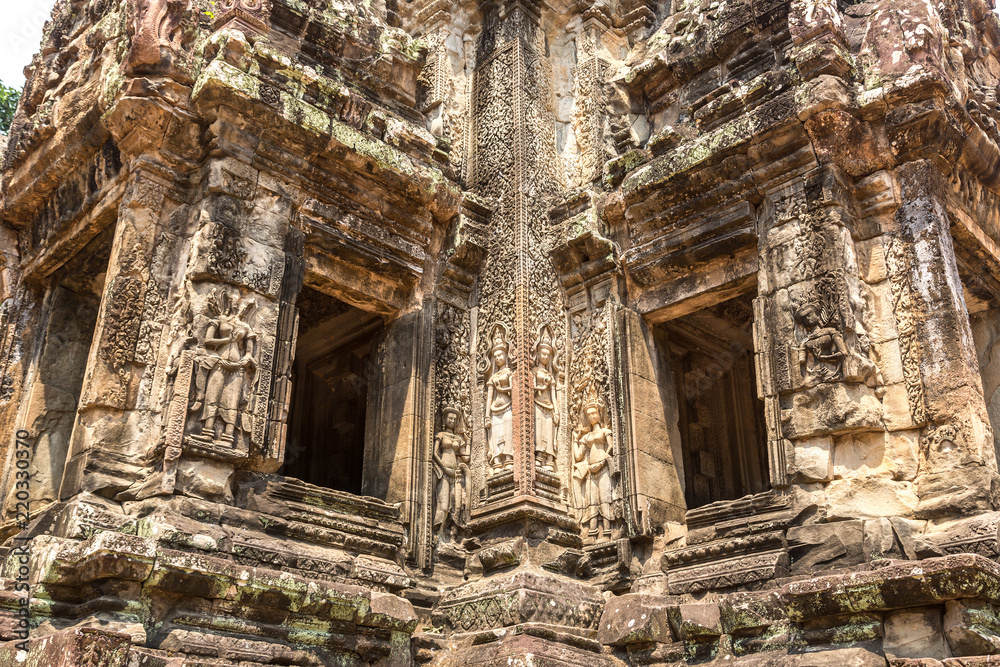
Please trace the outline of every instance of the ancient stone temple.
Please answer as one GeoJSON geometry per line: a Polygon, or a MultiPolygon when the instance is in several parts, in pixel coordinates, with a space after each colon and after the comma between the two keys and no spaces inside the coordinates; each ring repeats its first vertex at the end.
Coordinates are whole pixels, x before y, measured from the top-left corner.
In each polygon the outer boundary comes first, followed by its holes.
{"type": "Polygon", "coordinates": [[[0,207],[0,666],[217,667],[368,665],[975,667],[1000,662],[1000,472],[1000,23],[987,0],[58,0],[33,63],[4,154],[0,207]]]}

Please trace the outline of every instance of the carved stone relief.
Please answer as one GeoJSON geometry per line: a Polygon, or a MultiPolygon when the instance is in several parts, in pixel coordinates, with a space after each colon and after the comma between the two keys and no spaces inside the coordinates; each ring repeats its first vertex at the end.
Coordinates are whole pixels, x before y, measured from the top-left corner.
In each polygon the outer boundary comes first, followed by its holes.
{"type": "Polygon", "coordinates": [[[598,397],[606,406],[610,389],[607,358],[605,352],[605,343],[608,333],[607,315],[604,310],[593,313],[587,310],[574,313],[573,318],[574,335],[572,361],[569,381],[570,387],[570,414],[581,415],[588,395],[598,397]]]}
{"type": "Polygon", "coordinates": [[[450,519],[453,526],[462,525],[468,507],[469,489],[469,445],[461,418],[461,411],[449,405],[441,411],[442,430],[437,433],[434,440],[433,465],[436,482],[435,495],[435,510],[433,524],[434,532],[442,536],[446,527],[446,521],[450,519]]]}
{"type": "Polygon", "coordinates": [[[456,529],[465,525],[470,507],[471,489],[475,481],[470,468],[472,447],[470,427],[472,420],[470,315],[467,311],[445,302],[438,302],[434,327],[433,391],[431,405],[435,407],[435,428],[432,440],[429,444],[430,472],[426,480],[427,487],[422,491],[431,502],[427,502],[420,520],[427,527],[421,534],[421,543],[416,552],[417,561],[427,565],[437,542],[445,536],[449,527],[456,529]]]}
{"type": "Polygon", "coordinates": [[[491,364],[486,384],[486,398],[485,402],[487,413],[484,423],[487,432],[488,454],[488,462],[494,474],[513,467],[514,461],[513,401],[512,397],[514,377],[513,372],[509,364],[509,346],[502,326],[498,325],[494,329],[491,339],[492,345],[490,352],[491,364]]]}
{"type": "Polygon", "coordinates": [[[587,25],[577,39],[577,65],[573,71],[576,112],[574,116],[575,137],[579,148],[579,157],[575,166],[576,181],[581,185],[600,178],[604,164],[611,155],[606,144],[606,121],[603,85],[611,64],[600,52],[602,27],[597,21],[588,21],[587,25]]]}
{"type": "Polygon", "coordinates": [[[548,254],[555,242],[557,230],[547,223],[547,212],[559,187],[560,169],[555,149],[555,128],[552,107],[551,67],[545,57],[544,36],[534,15],[522,4],[489,13],[479,42],[472,100],[473,167],[470,180],[475,192],[493,203],[486,258],[478,283],[477,368],[485,401],[486,465],[493,479],[487,484],[489,497],[516,492],[532,495],[536,490],[534,479],[537,474],[544,493],[558,497],[557,463],[560,414],[557,365],[565,324],[559,285],[548,254]]]}
{"type": "MultiPolygon", "coordinates": [[[[188,459],[188,467],[203,465],[221,469],[251,465],[251,454],[257,454],[258,462],[271,460],[266,437],[271,408],[270,401],[278,320],[276,304],[258,294],[241,292],[236,287],[199,283],[192,286],[177,306],[163,381],[164,428],[162,474],[149,480],[140,496],[171,492],[177,483],[178,466],[188,459]],[[195,465],[194,460],[208,462],[195,465]]],[[[228,495],[228,481],[210,491],[193,495],[228,495]]]]}
{"type": "Polygon", "coordinates": [[[536,341],[534,358],[535,365],[532,370],[534,399],[534,451],[537,466],[550,472],[556,472],[558,456],[558,433],[560,424],[559,407],[559,372],[553,358],[555,353],[552,336],[547,326],[543,326],[536,341]]]}
{"type": "Polygon", "coordinates": [[[793,374],[792,387],[801,388],[827,382],[858,382],[874,388],[883,386],[881,375],[872,358],[872,348],[866,332],[856,316],[847,296],[848,288],[841,274],[826,275],[814,283],[814,291],[796,305],[794,313],[797,343],[791,346],[794,362],[791,366],[793,374]]]}
{"type": "Polygon", "coordinates": [[[471,395],[469,365],[471,349],[469,313],[449,304],[441,303],[438,307],[437,320],[435,331],[435,405],[446,406],[458,410],[458,419],[463,424],[471,424],[471,395]]]}
{"type": "MultiPolygon", "coordinates": [[[[192,270],[196,276],[202,274],[216,276],[230,282],[246,285],[258,292],[275,296],[284,270],[284,257],[248,239],[234,226],[220,221],[206,220],[195,234],[194,244],[196,249],[193,259],[192,270]]],[[[235,202],[223,200],[214,207],[212,213],[233,220],[242,214],[239,205],[235,202]]]]}
{"type": "Polygon", "coordinates": [[[241,300],[225,291],[219,293],[214,290],[208,295],[206,312],[199,316],[208,320],[206,333],[195,356],[197,367],[190,410],[199,425],[201,431],[191,437],[211,443],[227,442],[234,443],[238,437],[250,435],[252,427],[250,405],[257,376],[257,335],[252,325],[256,305],[252,297],[241,300]]]}
{"type": "Polygon", "coordinates": [[[615,518],[612,507],[614,479],[619,473],[615,461],[615,440],[613,432],[608,426],[606,408],[595,389],[586,394],[573,435],[573,474],[576,505],[580,511],[580,519],[585,531],[585,542],[590,543],[609,541],[615,518]]]}
{"type": "Polygon", "coordinates": [[[133,43],[128,57],[128,65],[130,69],[137,70],[159,64],[161,60],[161,49],[179,48],[182,36],[178,34],[183,14],[188,10],[191,0],[133,0],[139,9],[135,14],[133,43]]]}
{"type": "Polygon", "coordinates": [[[289,376],[296,324],[294,299],[302,280],[293,270],[302,266],[293,249],[287,257],[283,245],[288,234],[288,208],[280,194],[258,186],[256,171],[235,161],[222,159],[212,164],[207,178],[208,195],[190,210],[190,224],[197,228],[190,242],[186,276],[178,295],[154,306],[174,313],[163,343],[164,372],[157,372],[152,396],[163,396],[163,469],[144,484],[139,497],[173,492],[175,488],[188,495],[231,500],[231,479],[235,469],[274,470],[281,461],[288,410],[289,376]],[[293,274],[286,280],[286,264],[290,261],[293,274]]]}
{"type": "Polygon", "coordinates": [[[574,420],[571,437],[572,447],[570,454],[572,504],[576,511],[587,543],[610,540],[617,516],[614,505],[619,496],[616,439],[611,423],[609,410],[611,390],[608,359],[608,314],[610,304],[595,312],[587,309],[573,313],[573,353],[571,358],[569,384],[570,398],[570,412],[574,420]]]}

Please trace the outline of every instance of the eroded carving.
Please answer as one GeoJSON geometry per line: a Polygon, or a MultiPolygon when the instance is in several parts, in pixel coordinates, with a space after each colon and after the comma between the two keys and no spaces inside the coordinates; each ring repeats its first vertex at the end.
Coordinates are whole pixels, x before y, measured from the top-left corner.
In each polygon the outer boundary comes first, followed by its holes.
{"type": "Polygon", "coordinates": [[[851,309],[850,305],[844,305],[846,288],[840,276],[828,276],[817,281],[815,290],[811,297],[796,307],[794,314],[798,332],[798,345],[792,346],[796,361],[797,381],[793,383],[800,388],[826,382],[860,382],[874,388],[883,384],[880,372],[871,357],[872,351],[867,335],[850,310],[845,317],[844,309],[851,309]],[[854,327],[849,326],[848,318],[854,323],[854,327]]]}
{"type": "Polygon", "coordinates": [[[257,367],[255,356],[257,345],[257,335],[249,322],[256,308],[253,298],[240,301],[226,291],[219,292],[213,289],[207,300],[208,327],[197,358],[198,370],[196,376],[194,393],[189,410],[197,415],[197,420],[201,425],[200,437],[215,441],[233,441],[238,433],[250,433],[252,426],[252,416],[249,409],[257,367]]]}
{"type": "Polygon", "coordinates": [[[926,422],[927,417],[923,384],[920,368],[922,353],[916,330],[916,324],[913,314],[913,302],[912,289],[909,275],[910,264],[905,245],[902,241],[892,239],[886,244],[885,259],[889,276],[893,307],[897,328],[903,375],[911,417],[917,425],[926,422]]]}
{"type": "Polygon", "coordinates": [[[215,20],[215,29],[221,29],[233,24],[245,31],[251,31],[266,35],[269,31],[271,0],[219,0],[218,5],[219,12],[215,20]]]}
{"type": "Polygon", "coordinates": [[[128,67],[135,71],[161,63],[161,48],[180,48],[182,36],[179,30],[183,15],[188,9],[191,0],[133,0],[136,8],[133,30],[134,36],[128,59],[128,67]]]}

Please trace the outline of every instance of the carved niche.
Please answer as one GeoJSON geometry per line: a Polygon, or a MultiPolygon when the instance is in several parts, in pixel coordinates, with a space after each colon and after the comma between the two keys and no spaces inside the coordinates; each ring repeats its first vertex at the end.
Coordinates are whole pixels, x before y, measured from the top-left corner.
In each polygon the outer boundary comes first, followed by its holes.
{"type": "MultiPolygon", "coordinates": [[[[294,301],[301,279],[283,279],[288,264],[290,277],[297,275],[295,254],[286,254],[283,247],[288,230],[286,217],[255,218],[256,197],[274,195],[257,187],[256,172],[232,160],[213,163],[209,176],[208,194],[192,213],[197,229],[193,237],[182,294],[172,301],[173,318],[164,342],[165,370],[154,383],[163,399],[162,475],[148,481],[140,495],[169,494],[179,485],[178,466],[183,457],[210,471],[214,479],[222,479],[226,470],[249,469],[266,471],[277,469],[282,457],[288,400],[288,383],[296,324],[294,301]],[[274,242],[264,242],[260,224],[270,225],[274,242]]],[[[227,482],[208,492],[184,490],[193,495],[229,498],[227,482]]]]}
{"type": "Polygon", "coordinates": [[[590,543],[609,541],[621,513],[618,454],[616,439],[610,416],[611,388],[607,350],[608,336],[608,312],[612,306],[608,305],[596,312],[586,309],[575,312],[572,317],[573,342],[569,381],[570,393],[570,413],[575,421],[572,431],[572,450],[570,454],[572,505],[580,522],[585,542],[590,543]]]}
{"type": "Polygon", "coordinates": [[[615,455],[615,439],[613,430],[609,426],[606,407],[592,384],[584,400],[578,422],[573,434],[573,472],[575,505],[580,512],[580,519],[584,533],[585,543],[605,542],[611,540],[615,517],[612,506],[615,499],[613,490],[618,472],[615,455]]]}
{"type": "Polygon", "coordinates": [[[470,319],[468,311],[444,302],[438,304],[434,335],[434,370],[433,405],[438,406],[434,436],[431,446],[432,473],[430,479],[432,488],[428,489],[428,495],[433,497],[434,513],[426,517],[430,530],[425,531],[425,551],[429,554],[433,549],[435,538],[445,536],[448,527],[461,528],[468,519],[472,478],[470,470],[471,450],[469,426],[471,422],[470,319]]]}
{"type": "Polygon", "coordinates": [[[220,293],[213,289],[207,299],[206,310],[202,317],[208,320],[207,327],[194,356],[196,366],[189,412],[201,431],[191,435],[193,439],[206,443],[235,443],[238,438],[245,438],[251,432],[252,422],[249,406],[257,374],[256,360],[257,338],[253,323],[256,305],[252,296],[242,299],[224,290],[220,293]]]}
{"type": "Polygon", "coordinates": [[[269,375],[261,366],[262,338],[256,300],[252,294],[244,297],[233,287],[212,287],[202,299],[196,296],[183,306],[181,318],[188,318],[188,325],[177,328],[167,367],[166,401],[168,406],[164,458],[164,491],[172,490],[178,461],[183,452],[229,462],[240,462],[248,457],[251,443],[260,444],[263,438],[263,422],[266,418],[266,390],[260,391],[262,383],[269,384],[269,375]]]}

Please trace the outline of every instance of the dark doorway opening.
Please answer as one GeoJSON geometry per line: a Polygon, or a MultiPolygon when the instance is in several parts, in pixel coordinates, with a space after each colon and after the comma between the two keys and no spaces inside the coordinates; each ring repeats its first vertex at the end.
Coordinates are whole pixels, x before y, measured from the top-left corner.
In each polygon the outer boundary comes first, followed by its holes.
{"type": "Polygon", "coordinates": [[[284,464],[279,473],[319,486],[355,494],[361,493],[372,346],[372,341],[382,327],[382,319],[310,288],[304,288],[298,299],[299,329],[293,373],[293,386],[284,464]]]}
{"type": "Polygon", "coordinates": [[[737,297],[677,319],[665,324],[678,395],[679,422],[683,451],[686,502],[689,510],[722,500],[730,500],[769,490],[764,403],[757,397],[753,353],[753,309],[749,297],[737,297]]]}
{"type": "Polygon", "coordinates": [[[995,454],[1000,460],[1000,280],[995,273],[980,265],[976,261],[963,246],[956,244],[956,258],[963,287],[963,293],[979,364],[984,399],[993,433],[995,454]]]}

